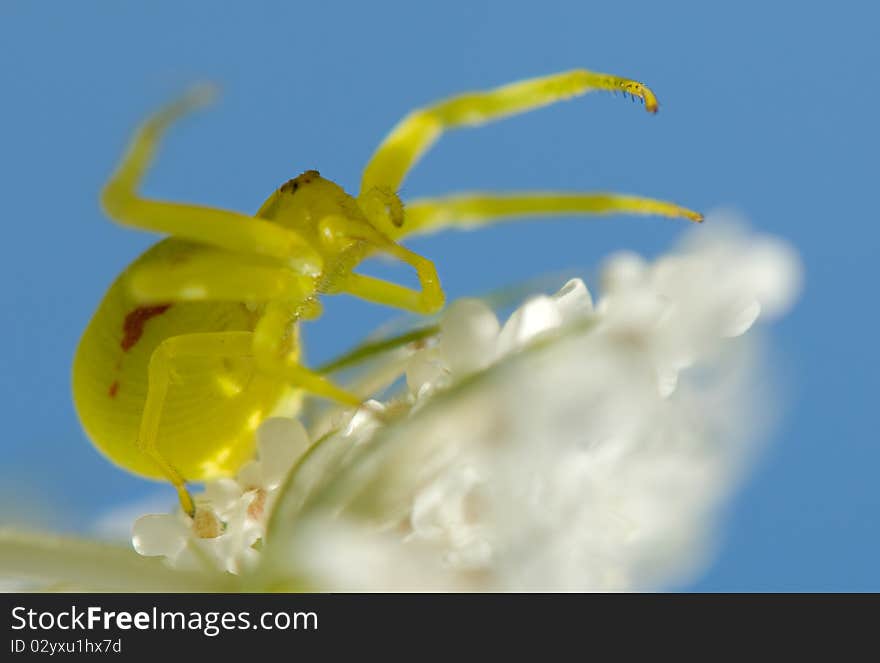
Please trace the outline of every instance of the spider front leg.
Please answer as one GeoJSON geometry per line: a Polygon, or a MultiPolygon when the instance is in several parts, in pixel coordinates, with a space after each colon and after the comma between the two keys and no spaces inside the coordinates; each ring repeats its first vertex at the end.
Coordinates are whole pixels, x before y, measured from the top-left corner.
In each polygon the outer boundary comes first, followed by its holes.
{"type": "Polygon", "coordinates": [[[315,278],[301,273],[278,262],[193,244],[161,257],[150,257],[132,268],[127,277],[129,292],[142,304],[188,301],[237,301],[260,303],[276,300],[290,300],[305,301],[315,294],[315,278]]]}
{"type": "Polygon", "coordinates": [[[435,198],[421,199],[407,203],[406,224],[388,231],[392,239],[398,240],[411,235],[435,232],[447,227],[470,228],[506,221],[535,217],[622,214],[654,215],[687,219],[700,223],[703,219],[701,214],[673,203],[637,196],[605,193],[529,192],[510,194],[467,193],[435,198]]]}
{"type": "Polygon", "coordinates": [[[102,205],[109,216],[124,225],[166,234],[233,251],[273,257],[283,259],[312,273],[318,273],[322,265],[322,260],[305,239],[291,230],[258,218],[235,212],[201,206],[145,199],[139,196],[137,189],[153,157],[162,135],[177,118],[195,108],[206,104],[210,97],[201,89],[196,89],[152,116],[137,130],[124,158],[102,192],[102,205]]]}
{"type": "Polygon", "coordinates": [[[364,222],[331,215],[320,222],[319,229],[326,242],[342,244],[353,241],[363,242],[376,251],[385,253],[415,268],[421,289],[417,290],[372,277],[350,273],[329,284],[328,292],[343,291],[369,301],[426,315],[438,312],[446,301],[434,263],[396,243],[374,228],[364,222]]]}
{"type": "Polygon", "coordinates": [[[574,71],[526,80],[506,85],[490,90],[459,95],[411,113],[395,126],[376,151],[364,170],[360,192],[364,194],[375,188],[397,191],[406,175],[420,157],[434,144],[444,131],[465,126],[476,126],[584,94],[592,90],[619,91],[644,101],[647,110],[653,114],[659,108],[657,100],[650,88],[634,80],[583,70],[574,71]]]}
{"type": "Polygon", "coordinates": [[[176,489],[183,510],[190,516],[195,515],[195,505],[186,487],[185,479],[160,451],[157,442],[158,432],[165,400],[175,363],[182,359],[192,357],[217,358],[232,358],[247,357],[253,355],[253,334],[249,332],[216,332],[212,333],[197,333],[170,337],[163,341],[152,353],[148,369],[148,388],[137,441],[139,450],[156,463],[160,470],[176,489]]]}
{"type": "Polygon", "coordinates": [[[209,249],[201,249],[186,260],[170,257],[165,260],[152,260],[134,269],[129,278],[129,290],[143,304],[174,301],[246,301],[265,304],[265,309],[252,335],[252,353],[261,371],[287,381],[306,392],[356,407],[361,407],[362,399],[338,387],[325,377],[299,364],[299,347],[296,324],[299,320],[317,317],[321,307],[316,298],[315,279],[286,268],[248,263],[247,258],[209,249]]]}

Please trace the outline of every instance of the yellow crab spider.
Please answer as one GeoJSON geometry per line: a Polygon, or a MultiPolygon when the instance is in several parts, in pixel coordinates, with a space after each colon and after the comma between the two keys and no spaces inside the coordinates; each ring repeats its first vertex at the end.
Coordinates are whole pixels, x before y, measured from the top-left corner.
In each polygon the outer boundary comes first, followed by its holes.
{"type": "Polygon", "coordinates": [[[397,243],[412,234],[523,217],[624,212],[701,220],[701,215],[674,204],[640,197],[602,193],[524,193],[505,195],[478,193],[413,201],[404,207],[396,192],[414,163],[446,130],[486,123],[596,90],[621,91],[641,99],[652,114],[658,107],[654,94],[643,84],[615,76],[577,70],[457,96],[408,114],[385,138],[366,166],[357,197],[310,169],[279,187],[253,216],[214,208],[142,198],[137,190],[164,131],[181,115],[207,101],[206,91],[197,89],[149,118],[137,131],[125,156],[100,197],[105,213],[123,225],[169,235],[138,258],[112,284],[80,340],[73,366],[73,397],[83,427],[98,449],[119,466],[141,476],[170,481],[178,492],[183,509],[192,516],[196,510],[185,483],[232,475],[254,454],[254,430],[262,419],[307,392],[357,408],[362,399],[300,363],[299,322],[320,316],[319,296],[346,293],[380,304],[428,315],[443,308],[444,295],[433,263],[397,243]],[[361,260],[381,252],[414,267],[421,287],[413,289],[354,272],[361,260]]]}

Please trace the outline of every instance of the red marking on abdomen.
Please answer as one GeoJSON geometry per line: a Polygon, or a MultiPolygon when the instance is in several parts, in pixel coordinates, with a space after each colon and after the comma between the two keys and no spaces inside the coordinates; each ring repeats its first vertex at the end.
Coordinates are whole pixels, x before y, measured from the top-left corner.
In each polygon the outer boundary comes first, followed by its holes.
{"type": "Polygon", "coordinates": [[[119,384],[118,380],[112,383],[109,388],[108,392],[109,398],[115,398],[117,394],[119,388],[119,384]]]}
{"type": "Polygon", "coordinates": [[[123,351],[128,351],[138,342],[142,335],[145,323],[150,319],[163,313],[172,305],[169,304],[149,307],[140,307],[135,309],[126,315],[123,325],[123,338],[120,345],[123,351]]]}

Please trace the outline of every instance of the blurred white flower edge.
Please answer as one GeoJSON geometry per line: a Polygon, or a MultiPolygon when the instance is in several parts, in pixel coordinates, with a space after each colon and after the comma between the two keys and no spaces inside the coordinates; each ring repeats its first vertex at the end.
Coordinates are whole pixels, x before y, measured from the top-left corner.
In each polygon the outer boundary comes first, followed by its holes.
{"type": "Polygon", "coordinates": [[[776,408],[767,362],[754,324],[784,314],[799,294],[802,270],[796,253],[782,241],[751,234],[719,212],[685,238],[678,249],[650,263],[633,254],[617,254],[606,261],[596,302],[580,279],[569,281],[556,295],[531,297],[502,324],[480,300],[458,300],[446,309],[435,336],[385,353],[360,384],[376,393],[405,371],[406,384],[384,400],[355,412],[332,410],[306,428],[296,419],[269,418],[258,430],[259,455],[234,478],[211,482],[200,497],[195,523],[178,513],[142,515],[133,525],[133,552],[98,542],[8,531],[0,533],[0,575],[7,588],[32,588],[177,591],[536,591],[622,591],[666,589],[694,578],[711,558],[726,503],[750,466],[776,408]]]}

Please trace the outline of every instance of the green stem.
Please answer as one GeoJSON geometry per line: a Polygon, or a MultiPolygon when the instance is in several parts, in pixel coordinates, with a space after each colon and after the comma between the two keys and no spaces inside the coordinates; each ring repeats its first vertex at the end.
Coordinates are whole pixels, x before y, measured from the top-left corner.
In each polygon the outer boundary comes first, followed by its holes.
{"type": "Polygon", "coordinates": [[[439,332],[439,325],[431,325],[412,330],[400,335],[379,341],[361,344],[352,350],[315,369],[320,373],[333,373],[356,365],[373,357],[413,342],[420,341],[435,335],[439,332]]]}

